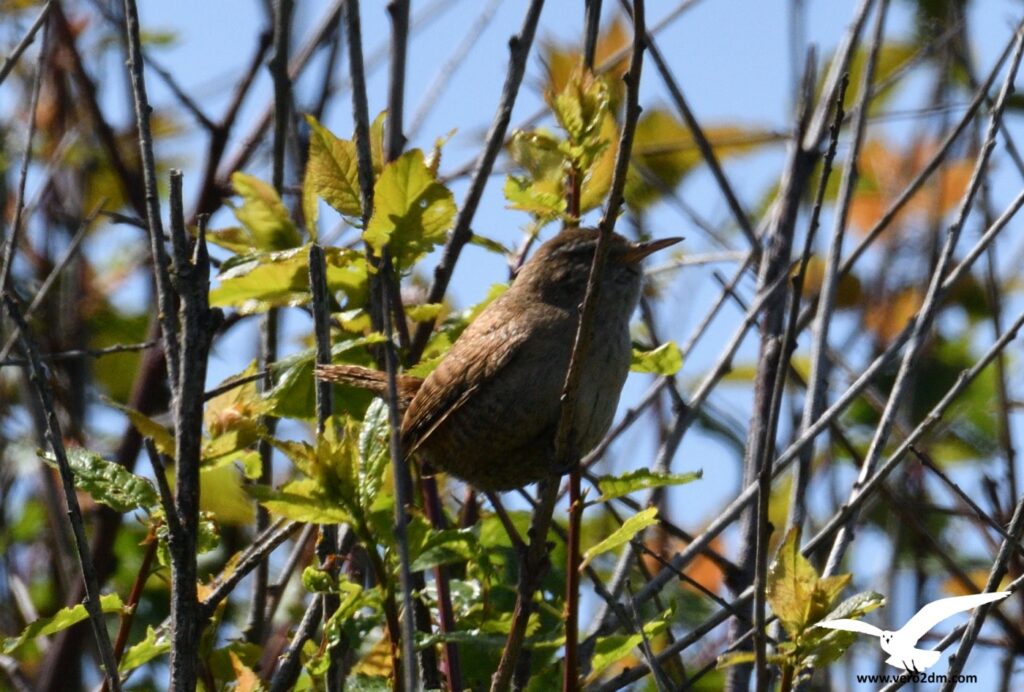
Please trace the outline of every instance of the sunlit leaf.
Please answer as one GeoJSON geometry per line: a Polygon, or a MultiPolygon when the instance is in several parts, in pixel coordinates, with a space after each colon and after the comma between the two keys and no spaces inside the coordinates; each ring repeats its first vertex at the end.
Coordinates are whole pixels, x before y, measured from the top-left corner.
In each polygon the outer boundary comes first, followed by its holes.
{"type": "Polygon", "coordinates": [[[597,680],[604,671],[614,664],[630,654],[635,648],[642,645],[644,634],[649,640],[667,629],[667,618],[671,613],[667,612],[643,625],[643,635],[638,632],[631,634],[613,634],[598,638],[595,644],[591,671],[587,678],[587,683],[597,680]]]}
{"type": "Polygon", "coordinates": [[[390,460],[389,446],[390,428],[388,421],[388,407],[384,400],[377,398],[370,405],[366,412],[358,437],[359,470],[358,476],[359,505],[369,512],[383,485],[390,460]]]}
{"type": "Polygon", "coordinates": [[[312,115],[306,115],[310,130],[309,156],[303,184],[303,204],[307,222],[311,227],[316,218],[316,197],[318,196],[344,216],[356,219],[362,215],[361,193],[358,176],[356,147],[352,141],[338,138],[321,125],[312,115]]]}
{"type": "Polygon", "coordinates": [[[301,238],[287,211],[273,187],[255,177],[236,171],[231,178],[233,188],[243,199],[242,205],[235,209],[235,215],[246,230],[251,234],[256,248],[266,251],[284,250],[301,245],[301,238]]]}
{"type": "Polygon", "coordinates": [[[132,408],[108,400],[107,403],[127,416],[132,425],[141,436],[152,439],[157,449],[163,454],[174,457],[176,445],[173,433],[169,429],[155,421],[151,418],[132,408]]]}
{"type": "Polygon", "coordinates": [[[657,512],[657,507],[651,507],[639,512],[625,521],[617,530],[596,545],[585,551],[581,565],[581,569],[587,565],[596,557],[619,547],[630,541],[636,534],[648,527],[658,523],[657,512]]]}
{"type": "Polygon", "coordinates": [[[815,569],[800,552],[799,535],[797,529],[791,529],[787,534],[768,570],[766,595],[767,601],[789,635],[794,638],[807,627],[814,592],[818,583],[819,575],[815,569]]]}
{"type": "Polygon", "coordinates": [[[291,520],[317,524],[329,524],[352,523],[352,516],[334,500],[319,493],[316,481],[309,479],[287,483],[280,491],[257,485],[247,487],[248,492],[260,502],[271,513],[291,520]]]}
{"type": "Polygon", "coordinates": [[[670,340],[649,351],[641,351],[634,348],[632,352],[630,371],[641,373],[651,373],[665,376],[674,375],[679,372],[683,364],[682,355],[678,346],[675,342],[670,340]]]}
{"type": "Polygon", "coordinates": [[[415,322],[435,321],[445,307],[443,303],[425,303],[423,304],[406,306],[405,311],[406,316],[411,320],[415,322]]]}
{"type": "Polygon", "coordinates": [[[362,237],[379,255],[387,245],[400,267],[406,267],[444,241],[455,217],[456,209],[452,193],[432,175],[425,163],[422,150],[412,149],[386,165],[374,187],[374,212],[362,237]]]}
{"type": "Polygon", "coordinates": [[[595,502],[604,502],[640,490],[684,484],[689,483],[702,477],[702,471],[675,474],[657,473],[645,467],[616,476],[606,476],[600,479],[598,483],[601,495],[595,502]]]}
{"type": "MultiPolygon", "coordinates": [[[[306,304],[310,301],[308,270],[308,248],[302,247],[289,250],[253,255],[227,267],[218,276],[219,286],[210,291],[210,299],[212,307],[233,307],[243,314],[263,312],[272,307],[282,307],[306,304]]],[[[343,291],[353,302],[362,304],[366,292],[367,268],[365,257],[357,251],[343,248],[325,248],[328,287],[330,291],[343,291]]]]}
{"type": "Polygon", "coordinates": [[[240,472],[232,465],[227,465],[200,469],[200,508],[214,515],[219,523],[237,526],[245,526],[254,520],[254,508],[251,500],[242,487],[243,482],[240,472]]]}
{"type": "MultiPolygon", "coordinates": [[[[75,478],[76,487],[92,496],[94,500],[105,505],[118,512],[128,512],[138,509],[150,510],[159,504],[159,497],[153,485],[146,479],[131,473],[122,465],[105,460],[99,455],[80,448],[67,449],[68,461],[75,478]]],[[[50,465],[56,467],[56,460],[52,453],[46,452],[41,457],[50,465]]]]}
{"type": "Polygon", "coordinates": [[[147,626],[145,639],[131,646],[125,653],[119,665],[119,672],[123,675],[137,668],[170,651],[171,647],[170,639],[166,635],[159,635],[152,626],[147,626]]]}
{"type": "MultiPolygon", "coordinates": [[[[27,642],[37,637],[53,635],[89,618],[85,604],[79,604],[74,606],[62,608],[53,615],[49,617],[37,619],[22,630],[18,636],[0,639],[0,651],[5,655],[11,655],[27,642]]],[[[124,607],[120,597],[116,594],[106,594],[100,596],[100,608],[103,613],[110,613],[121,612],[124,607]]]]}

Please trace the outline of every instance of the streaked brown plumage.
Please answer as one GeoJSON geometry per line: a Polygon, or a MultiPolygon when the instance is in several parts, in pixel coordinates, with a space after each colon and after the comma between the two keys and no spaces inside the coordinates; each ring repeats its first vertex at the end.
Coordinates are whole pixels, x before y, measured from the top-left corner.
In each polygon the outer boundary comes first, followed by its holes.
{"type": "MultiPolygon", "coordinates": [[[[431,467],[449,472],[481,490],[508,490],[535,482],[557,470],[553,444],[561,407],[560,400],[598,234],[591,229],[566,229],[541,246],[522,268],[509,290],[485,308],[458,338],[436,369],[426,379],[399,376],[399,406],[405,409],[401,433],[404,453],[414,454],[431,467]]],[[[639,300],[642,277],[640,261],[650,253],[679,241],[672,239],[635,244],[614,233],[600,287],[593,342],[586,357],[575,415],[576,448],[582,454],[595,447],[611,424],[630,363],[629,319],[639,300]]],[[[353,366],[323,366],[317,371],[321,378],[362,387],[382,394],[387,391],[383,373],[353,366]]]]}

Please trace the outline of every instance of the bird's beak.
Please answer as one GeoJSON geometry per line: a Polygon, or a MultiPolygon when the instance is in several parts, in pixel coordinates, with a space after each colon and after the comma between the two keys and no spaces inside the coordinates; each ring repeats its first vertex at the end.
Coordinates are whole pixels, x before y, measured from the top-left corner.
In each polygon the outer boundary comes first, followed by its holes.
{"type": "Polygon", "coordinates": [[[624,261],[629,264],[637,264],[649,255],[657,251],[675,244],[683,240],[682,237],[669,238],[634,244],[626,250],[623,256],[624,261]]]}

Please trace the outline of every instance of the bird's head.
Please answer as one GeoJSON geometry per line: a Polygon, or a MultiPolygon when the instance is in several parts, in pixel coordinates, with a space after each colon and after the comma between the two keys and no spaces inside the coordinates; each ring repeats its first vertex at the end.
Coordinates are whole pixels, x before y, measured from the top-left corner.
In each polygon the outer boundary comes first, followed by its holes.
{"type": "MultiPolygon", "coordinates": [[[[537,294],[546,302],[566,308],[574,308],[582,302],[599,237],[596,229],[573,228],[564,230],[541,246],[519,272],[513,286],[519,291],[537,294]]],[[[652,253],[679,242],[683,238],[671,238],[635,243],[614,232],[610,237],[607,258],[601,282],[602,300],[608,300],[610,292],[613,296],[622,296],[631,311],[638,299],[642,280],[642,260],[652,253]]]]}

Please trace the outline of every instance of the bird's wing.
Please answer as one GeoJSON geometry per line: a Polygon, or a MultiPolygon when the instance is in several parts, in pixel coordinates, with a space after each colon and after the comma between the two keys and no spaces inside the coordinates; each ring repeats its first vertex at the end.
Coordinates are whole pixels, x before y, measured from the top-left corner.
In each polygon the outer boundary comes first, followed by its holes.
{"type": "Polygon", "coordinates": [[[849,619],[833,619],[819,622],[814,626],[832,629],[841,630],[859,633],[877,637],[881,636],[883,632],[881,629],[861,620],[849,619]]]}
{"type": "Polygon", "coordinates": [[[895,634],[900,640],[913,644],[940,622],[955,614],[973,609],[982,605],[1000,600],[1010,595],[1010,592],[991,592],[981,594],[953,597],[936,600],[924,606],[899,630],[895,634]]]}
{"type": "Polygon", "coordinates": [[[405,454],[411,454],[449,417],[469,401],[482,384],[510,362],[529,335],[512,321],[498,319],[495,312],[485,310],[466,330],[453,346],[434,372],[426,378],[408,408],[402,424],[402,445],[405,454]]]}

